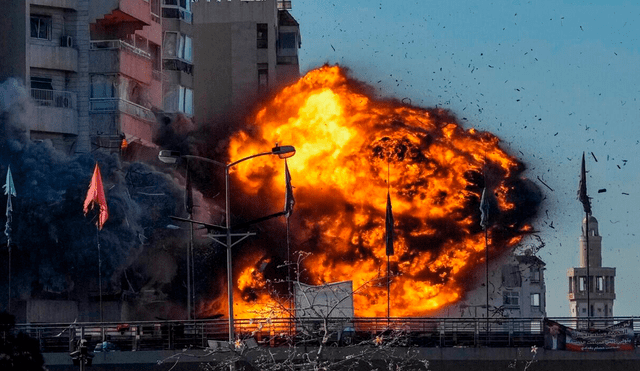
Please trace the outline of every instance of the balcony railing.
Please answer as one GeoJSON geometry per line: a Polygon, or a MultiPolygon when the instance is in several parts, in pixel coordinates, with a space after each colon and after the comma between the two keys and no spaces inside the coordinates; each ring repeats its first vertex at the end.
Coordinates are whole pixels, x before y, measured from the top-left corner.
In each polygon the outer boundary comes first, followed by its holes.
{"type": "Polygon", "coordinates": [[[148,59],[152,59],[151,54],[141,49],[129,44],[124,41],[120,40],[100,40],[96,41],[90,41],[90,50],[117,49],[124,50],[143,57],[148,59]]]}
{"type": "Polygon", "coordinates": [[[34,100],[38,105],[43,106],[72,109],[75,107],[75,99],[76,95],[73,92],[31,88],[31,95],[34,100]]]}
{"type": "Polygon", "coordinates": [[[156,120],[155,116],[152,111],[144,107],[124,99],[116,98],[90,98],[90,110],[95,113],[102,113],[115,112],[117,111],[138,117],[144,120],[155,122],[156,120]]]}

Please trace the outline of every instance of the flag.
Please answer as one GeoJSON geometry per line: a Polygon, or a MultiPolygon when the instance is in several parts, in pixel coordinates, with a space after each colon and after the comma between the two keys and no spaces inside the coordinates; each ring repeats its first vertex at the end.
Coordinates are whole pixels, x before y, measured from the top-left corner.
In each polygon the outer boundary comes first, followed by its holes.
{"type": "Polygon", "coordinates": [[[84,212],[85,216],[97,203],[99,207],[99,216],[96,224],[100,230],[108,218],[108,209],[102,180],[98,164],[96,163],[91,181],[84,204],[84,212]]]}
{"type": "Polygon", "coordinates": [[[387,202],[385,223],[385,227],[386,233],[385,232],[386,251],[386,255],[390,256],[394,255],[393,239],[394,239],[393,229],[394,227],[394,220],[392,210],[392,208],[389,191],[388,193],[387,202]]]}
{"type": "Polygon", "coordinates": [[[188,214],[192,216],[194,204],[193,203],[193,198],[191,177],[189,167],[189,163],[187,162],[186,176],[185,199],[185,208],[188,214]]]}
{"type": "Polygon", "coordinates": [[[285,201],[285,216],[288,218],[292,213],[295,201],[293,194],[293,188],[291,184],[291,178],[286,159],[285,160],[285,180],[286,184],[285,201]]]}
{"type": "Polygon", "coordinates": [[[481,219],[480,224],[485,231],[488,226],[489,226],[489,204],[486,197],[486,186],[483,190],[480,203],[481,219]]]}
{"type": "Polygon", "coordinates": [[[11,240],[10,235],[11,229],[10,225],[11,221],[12,204],[11,197],[16,197],[16,192],[12,176],[10,169],[10,165],[8,167],[5,186],[3,185],[4,190],[4,194],[7,195],[6,219],[5,232],[4,232],[7,238],[7,245],[10,249],[11,240]]]}
{"type": "Polygon", "coordinates": [[[587,194],[586,180],[585,157],[584,152],[583,152],[581,169],[581,173],[579,185],[578,196],[578,200],[582,203],[585,213],[591,214],[590,200],[587,194]]]}

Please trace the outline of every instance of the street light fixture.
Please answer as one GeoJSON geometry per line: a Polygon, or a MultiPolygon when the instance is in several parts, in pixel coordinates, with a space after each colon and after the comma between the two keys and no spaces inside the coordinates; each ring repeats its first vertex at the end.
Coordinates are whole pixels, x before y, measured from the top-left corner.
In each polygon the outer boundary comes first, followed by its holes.
{"type": "Polygon", "coordinates": [[[242,236],[243,238],[235,242],[237,243],[252,234],[247,233],[243,234],[232,234],[230,222],[230,196],[229,169],[234,166],[240,163],[253,158],[268,155],[276,155],[281,159],[285,159],[294,156],[297,150],[292,146],[280,146],[277,144],[268,152],[258,153],[227,164],[203,157],[192,155],[181,155],[178,151],[161,150],[158,156],[159,160],[168,164],[176,164],[181,158],[188,159],[195,159],[211,163],[224,168],[225,174],[225,215],[226,223],[224,228],[225,232],[226,244],[214,238],[215,241],[223,245],[227,248],[227,270],[228,292],[229,330],[229,341],[232,345],[235,341],[234,328],[233,303],[232,257],[231,248],[235,245],[232,241],[232,236],[242,236]]]}

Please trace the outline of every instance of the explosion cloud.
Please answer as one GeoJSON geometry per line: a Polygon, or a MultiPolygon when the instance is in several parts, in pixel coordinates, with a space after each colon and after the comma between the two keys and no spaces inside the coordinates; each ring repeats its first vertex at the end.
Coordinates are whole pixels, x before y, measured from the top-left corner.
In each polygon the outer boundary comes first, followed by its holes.
{"type": "MultiPolygon", "coordinates": [[[[374,99],[365,85],[349,78],[344,69],[337,66],[325,66],[310,72],[296,83],[280,91],[257,112],[251,126],[232,135],[229,144],[229,158],[233,160],[268,150],[276,143],[296,146],[297,154],[288,160],[296,202],[291,221],[291,248],[312,253],[304,262],[303,279],[312,285],[352,279],[356,316],[386,316],[386,295],[385,214],[387,187],[391,193],[395,222],[395,255],[391,257],[391,316],[424,316],[461,299],[474,284],[466,279],[475,268],[484,266],[485,242],[480,222],[479,199],[485,186],[490,194],[489,252],[493,257],[513,248],[531,228],[528,223],[535,215],[541,199],[537,186],[521,177],[524,165],[499,147],[499,139],[491,133],[462,128],[451,113],[441,109],[423,109],[392,100],[374,99]]],[[[265,282],[284,277],[283,269],[264,269],[287,258],[281,228],[261,235],[235,252],[235,265],[237,318],[247,317],[257,307],[273,301],[266,292],[265,282]]],[[[284,206],[283,162],[268,156],[248,161],[233,168],[233,190],[240,195],[234,197],[232,210],[237,218],[253,219],[284,206]]],[[[224,312],[225,298],[221,296],[204,308],[205,312],[224,312]]]]}

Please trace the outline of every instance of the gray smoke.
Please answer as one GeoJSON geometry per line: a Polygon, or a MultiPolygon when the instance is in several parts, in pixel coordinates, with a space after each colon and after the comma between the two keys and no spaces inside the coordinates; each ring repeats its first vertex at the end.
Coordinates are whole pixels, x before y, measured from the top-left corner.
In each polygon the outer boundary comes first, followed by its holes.
{"type": "MultiPolygon", "coordinates": [[[[155,251],[164,251],[163,255],[175,260],[175,265],[180,267],[182,252],[174,246],[185,247],[186,232],[166,229],[172,222],[169,216],[183,213],[183,190],[169,168],[165,174],[154,166],[142,163],[121,161],[118,156],[97,152],[70,156],[55,149],[50,141],[31,142],[25,127],[34,108],[28,92],[17,80],[11,79],[0,84],[0,180],[3,185],[10,164],[17,193],[13,201],[12,226],[12,299],[45,298],[84,300],[98,291],[98,234],[101,247],[103,286],[106,293],[139,292],[142,287],[152,285],[159,268],[155,265],[153,275],[139,259],[154,259],[155,251]],[[100,167],[109,209],[109,218],[99,234],[95,225],[95,212],[84,217],[83,206],[96,160],[100,167]]],[[[8,272],[6,238],[0,233],[0,253],[3,263],[0,268],[1,302],[6,303],[8,272]]],[[[167,264],[171,279],[163,278],[168,299],[180,295],[181,280],[172,280],[178,273],[172,264],[167,264]]],[[[1,201],[0,226],[5,225],[4,205],[1,201]]]]}

